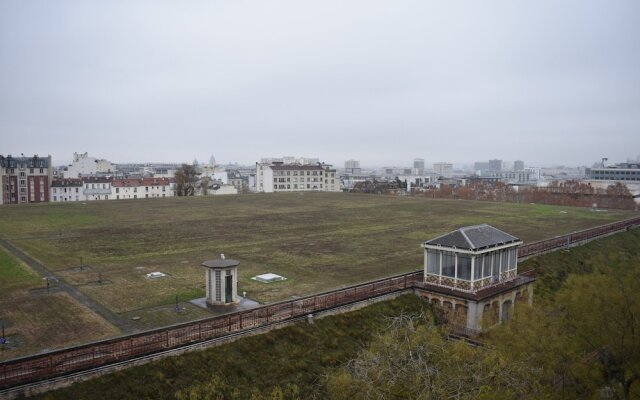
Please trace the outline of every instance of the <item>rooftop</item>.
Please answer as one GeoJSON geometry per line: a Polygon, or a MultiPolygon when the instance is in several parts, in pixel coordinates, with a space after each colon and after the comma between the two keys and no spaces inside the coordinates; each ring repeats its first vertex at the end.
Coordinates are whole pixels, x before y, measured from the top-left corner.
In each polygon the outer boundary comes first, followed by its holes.
{"type": "Polygon", "coordinates": [[[236,260],[228,259],[216,259],[212,260],[208,260],[202,263],[202,266],[209,268],[215,268],[213,269],[221,268],[225,268],[234,267],[240,264],[240,262],[236,260]]]}
{"type": "Polygon", "coordinates": [[[464,227],[457,230],[430,240],[424,242],[424,245],[439,246],[461,249],[472,250],[479,250],[511,243],[520,242],[520,239],[491,226],[486,224],[464,227]]]}
{"type": "Polygon", "coordinates": [[[324,168],[319,165],[294,165],[288,164],[290,165],[275,165],[269,166],[273,170],[323,170],[324,168]]]}
{"type": "Polygon", "coordinates": [[[54,179],[51,184],[51,187],[80,187],[84,186],[82,180],[78,179],[68,178],[69,179],[65,179],[57,180],[59,179],[54,179]]]}

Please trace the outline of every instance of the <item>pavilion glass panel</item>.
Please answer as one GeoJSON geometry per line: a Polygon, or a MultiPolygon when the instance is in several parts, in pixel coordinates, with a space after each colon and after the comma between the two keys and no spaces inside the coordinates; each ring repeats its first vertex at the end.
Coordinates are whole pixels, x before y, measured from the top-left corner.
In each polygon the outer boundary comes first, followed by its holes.
{"type": "Polygon", "coordinates": [[[492,262],[491,265],[492,265],[491,274],[493,276],[498,276],[499,274],[499,268],[500,264],[499,253],[497,252],[492,252],[491,255],[492,262]]]}
{"type": "Polygon", "coordinates": [[[509,265],[509,269],[511,270],[516,269],[517,263],[517,249],[518,248],[514,247],[510,249],[509,265]]]}
{"type": "Polygon", "coordinates": [[[464,280],[471,280],[471,257],[467,255],[459,254],[457,258],[458,258],[457,278],[464,280]]]}
{"type": "Polygon", "coordinates": [[[442,275],[449,277],[455,277],[455,254],[450,252],[442,252],[442,275]]]}
{"type": "Polygon", "coordinates": [[[501,250],[500,253],[501,262],[500,266],[501,272],[506,272],[508,269],[508,254],[507,250],[501,250]]]}
{"type": "Polygon", "coordinates": [[[490,277],[491,275],[492,260],[492,256],[491,253],[485,253],[483,256],[484,260],[483,275],[484,278],[490,277]]]}
{"type": "Polygon", "coordinates": [[[483,268],[484,255],[479,255],[475,257],[474,272],[474,280],[478,280],[482,278],[483,268]]]}
{"type": "Polygon", "coordinates": [[[436,250],[428,249],[427,252],[427,272],[433,274],[439,274],[440,254],[440,252],[436,250]]]}

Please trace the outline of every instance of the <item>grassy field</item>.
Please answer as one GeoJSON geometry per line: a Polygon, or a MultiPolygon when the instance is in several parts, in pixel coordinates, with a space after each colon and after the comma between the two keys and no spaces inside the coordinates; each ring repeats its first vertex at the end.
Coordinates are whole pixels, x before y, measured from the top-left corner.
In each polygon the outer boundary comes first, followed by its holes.
{"type": "MultiPolygon", "coordinates": [[[[0,207],[0,235],[47,266],[54,273],[109,309],[124,316],[140,316],[139,329],[203,317],[208,312],[194,309],[184,314],[169,313],[177,295],[181,301],[204,296],[204,269],[199,265],[205,260],[218,257],[220,253],[240,261],[239,291],[260,302],[271,302],[418,269],[422,264],[421,242],[465,225],[489,223],[529,242],[633,216],[634,212],[622,211],[595,212],[585,209],[539,205],[406,198],[339,193],[294,193],[95,202],[0,207]],[[287,277],[286,281],[269,284],[258,283],[249,278],[268,271],[287,277]],[[150,281],[145,275],[154,271],[165,272],[169,277],[150,281]],[[81,256],[86,267],[78,270],[81,256]]],[[[1,280],[0,291],[12,291],[9,281],[1,280]]]]}
{"type": "Polygon", "coordinates": [[[53,289],[48,295],[43,288],[43,280],[22,263],[0,247],[0,272],[1,276],[0,305],[0,322],[5,325],[5,333],[10,342],[8,346],[0,347],[0,360],[13,358],[40,350],[50,349],[113,336],[119,333],[117,329],[89,310],[79,304],[67,294],[58,292],[53,289]]]}

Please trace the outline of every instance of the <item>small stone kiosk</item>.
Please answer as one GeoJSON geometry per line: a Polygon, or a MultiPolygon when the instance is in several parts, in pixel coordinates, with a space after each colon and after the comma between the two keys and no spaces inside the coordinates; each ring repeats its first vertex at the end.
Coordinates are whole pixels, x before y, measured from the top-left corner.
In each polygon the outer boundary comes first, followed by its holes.
{"type": "Polygon", "coordinates": [[[220,258],[203,262],[202,266],[206,268],[206,303],[213,306],[233,304],[238,303],[237,288],[237,269],[239,261],[229,259],[225,259],[224,254],[221,254],[220,258]]]}
{"type": "Polygon", "coordinates": [[[478,333],[509,318],[516,303],[531,304],[534,277],[517,273],[518,247],[523,242],[518,238],[486,224],[481,225],[464,227],[444,235],[424,242],[424,283],[421,295],[442,308],[445,318],[449,324],[467,334],[478,333]]]}

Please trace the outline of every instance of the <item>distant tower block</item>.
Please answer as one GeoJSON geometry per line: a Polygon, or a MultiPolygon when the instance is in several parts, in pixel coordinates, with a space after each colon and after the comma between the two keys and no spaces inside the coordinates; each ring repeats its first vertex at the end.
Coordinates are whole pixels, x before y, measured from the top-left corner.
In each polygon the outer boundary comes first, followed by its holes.
{"type": "Polygon", "coordinates": [[[221,258],[203,262],[202,266],[206,268],[205,279],[206,277],[206,301],[208,305],[224,305],[238,303],[237,288],[237,269],[239,261],[227,259],[221,253],[221,258]]]}

